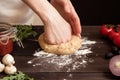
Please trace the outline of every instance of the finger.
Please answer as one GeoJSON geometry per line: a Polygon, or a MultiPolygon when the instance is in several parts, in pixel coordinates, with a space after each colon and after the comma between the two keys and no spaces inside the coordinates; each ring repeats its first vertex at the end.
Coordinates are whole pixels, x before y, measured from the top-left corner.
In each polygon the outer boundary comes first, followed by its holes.
{"type": "Polygon", "coordinates": [[[81,33],[81,27],[80,20],[71,2],[69,0],[69,4],[71,9],[71,15],[70,13],[71,17],[71,21],[72,27],[75,29],[73,30],[75,34],[80,33],[81,33]]]}

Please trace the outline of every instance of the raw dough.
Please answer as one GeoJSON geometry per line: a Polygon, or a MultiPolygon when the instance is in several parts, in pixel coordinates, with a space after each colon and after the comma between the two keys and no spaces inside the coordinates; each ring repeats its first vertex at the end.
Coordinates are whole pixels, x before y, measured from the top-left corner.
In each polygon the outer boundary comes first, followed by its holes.
{"type": "Polygon", "coordinates": [[[38,41],[42,49],[47,52],[57,54],[72,54],[73,53],[81,47],[82,40],[78,37],[74,35],[72,35],[72,39],[69,41],[68,42],[57,45],[52,45],[45,42],[43,38],[44,37],[42,33],[39,37],[38,41]]]}

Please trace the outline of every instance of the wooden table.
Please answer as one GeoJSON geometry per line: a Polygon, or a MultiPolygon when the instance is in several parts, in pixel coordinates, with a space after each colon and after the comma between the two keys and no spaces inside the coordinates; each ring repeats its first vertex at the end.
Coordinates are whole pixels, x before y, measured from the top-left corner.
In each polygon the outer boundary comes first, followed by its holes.
{"type": "MultiPolygon", "coordinates": [[[[87,65],[87,67],[80,70],[77,70],[73,72],[63,72],[65,71],[59,72],[51,72],[47,71],[43,72],[39,71],[39,67],[35,68],[27,63],[27,61],[31,60],[33,58],[33,54],[35,50],[37,50],[39,47],[38,43],[34,41],[30,40],[27,40],[23,41],[23,43],[25,47],[24,49],[20,48],[15,42],[14,47],[14,49],[12,53],[11,53],[14,57],[16,62],[15,65],[19,71],[21,71],[25,73],[34,78],[36,79],[34,80],[120,80],[120,77],[116,77],[111,74],[108,68],[108,66],[109,60],[104,58],[105,53],[106,53],[110,52],[111,46],[110,42],[109,41],[102,38],[99,32],[99,30],[100,26],[82,26],[82,36],[85,36],[89,38],[87,39],[93,40],[97,42],[93,47],[92,45],[92,49],[93,53],[89,56],[94,59],[94,62],[87,65]]],[[[38,32],[38,35],[42,33],[43,31],[43,27],[35,26],[32,28],[38,32]]],[[[6,75],[4,73],[0,73],[0,78],[1,78],[6,75]]]]}

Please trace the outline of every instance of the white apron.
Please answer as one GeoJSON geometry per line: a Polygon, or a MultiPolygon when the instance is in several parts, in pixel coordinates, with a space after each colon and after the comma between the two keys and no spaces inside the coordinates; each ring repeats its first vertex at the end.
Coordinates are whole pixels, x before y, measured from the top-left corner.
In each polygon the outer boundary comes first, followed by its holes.
{"type": "Polygon", "coordinates": [[[30,24],[37,25],[41,25],[42,23],[40,19],[38,17],[25,3],[20,0],[0,0],[0,22],[6,22],[12,24],[30,24]]]}

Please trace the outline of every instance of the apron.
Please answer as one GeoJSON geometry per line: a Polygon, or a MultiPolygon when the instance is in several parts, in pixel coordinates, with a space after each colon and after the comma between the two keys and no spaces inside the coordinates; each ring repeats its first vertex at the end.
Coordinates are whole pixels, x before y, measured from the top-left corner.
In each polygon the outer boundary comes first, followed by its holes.
{"type": "MultiPolygon", "coordinates": [[[[41,23],[41,21],[38,17],[25,3],[20,0],[0,0],[0,22],[6,22],[12,24],[24,24],[22,25],[27,24],[34,24],[37,22],[35,21],[40,21],[40,25],[41,23]]],[[[36,23],[39,24],[39,22],[36,23]]]]}

